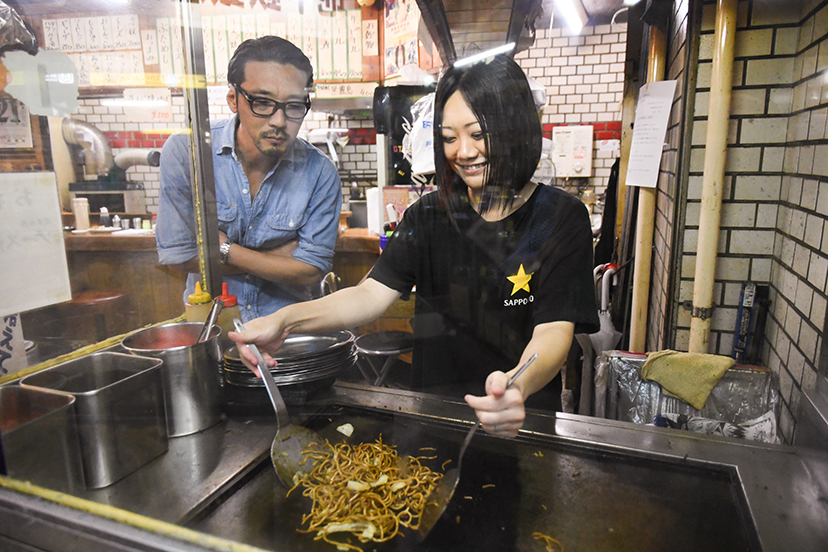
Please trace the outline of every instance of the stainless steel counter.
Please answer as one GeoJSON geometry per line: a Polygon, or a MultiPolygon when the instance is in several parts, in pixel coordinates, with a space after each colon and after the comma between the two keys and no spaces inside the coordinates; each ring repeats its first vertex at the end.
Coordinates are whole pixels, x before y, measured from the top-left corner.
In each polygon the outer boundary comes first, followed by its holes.
{"type": "MultiPolygon", "coordinates": [[[[539,550],[542,544],[531,537],[536,530],[560,539],[568,552],[610,550],[705,550],[824,551],[828,542],[828,494],[818,486],[828,464],[825,454],[788,447],[760,444],[572,415],[531,413],[520,436],[515,441],[477,435],[464,462],[463,478],[450,510],[425,542],[417,546],[411,534],[365,550],[458,550],[473,543],[479,550],[539,550]]],[[[0,533],[11,540],[51,550],[123,550],[335,550],[295,531],[307,506],[302,497],[286,498],[269,465],[267,452],[275,429],[271,416],[246,419],[234,417],[198,435],[172,439],[168,453],[109,488],[84,493],[83,498],[117,507],[98,512],[16,488],[0,487],[0,533]],[[131,517],[124,510],[153,518],[131,517]]],[[[334,428],[347,419],[358,428],[351,441],[373,440],[380,434],[404,453],[414,453],[424,445],[438,450],[437,469],[445,459],[453,459],[474,415],[464,403],[415,393],[341,383],[294,415],[330,439],[341,437],[334,428]]]]}

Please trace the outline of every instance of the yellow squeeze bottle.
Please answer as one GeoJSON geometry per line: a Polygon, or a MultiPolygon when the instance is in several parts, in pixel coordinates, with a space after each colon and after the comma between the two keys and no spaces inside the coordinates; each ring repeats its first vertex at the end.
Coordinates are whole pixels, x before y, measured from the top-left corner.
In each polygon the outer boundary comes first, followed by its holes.
{"type": "Polygon", "coordinates": [[[224,302],[224,306],[220,312],[218,317],[217,324],[221,327],[222,331],[220,340],[222,352],[234,343],[229,339],[228,332],[235,331],[233,320],[235,318],[241,319],[240,309],[237,303],[237,297],[228,293],[228,288],[226,283],[222,283],[222,295],[215,298],[224,302]]]}
{"type": "Polygon", "coordinates": [[[194,293],[188,296],[188,300],[185,306],[185,313],[187,322],[202,322],[206,321],[212,307],[212,302],[210,294],[202,291],[201,282],[196,282],[194,293]]]}

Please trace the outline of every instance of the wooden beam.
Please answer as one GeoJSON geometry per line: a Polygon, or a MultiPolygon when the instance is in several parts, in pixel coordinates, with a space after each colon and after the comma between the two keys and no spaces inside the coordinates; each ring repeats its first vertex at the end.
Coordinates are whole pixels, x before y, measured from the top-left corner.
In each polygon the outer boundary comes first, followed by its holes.
{"type": "Polygon", "coordinates": [[[453,63],[457,57],[448,22],[445,7],[442,0],[416,0],[427,29],[435,44],[442,60],[447,65],[453,63]]]}

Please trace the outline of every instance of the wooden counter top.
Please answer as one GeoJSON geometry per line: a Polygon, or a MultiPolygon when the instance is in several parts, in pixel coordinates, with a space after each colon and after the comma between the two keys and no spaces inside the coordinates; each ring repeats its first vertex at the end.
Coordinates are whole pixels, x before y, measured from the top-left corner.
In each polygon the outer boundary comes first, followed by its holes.
{"type": "Polygon", "coordinates": [[[380,251],[379,244],[379,234],[370,231],[366,228],[348,228],[340,232],[336,244],[335,251],[372,253],[379,255],[380,251]]]}
{"type": "Polygon", "coordinates": [[[82,233],[64,232],[65,247],[67,251],[156,251],[156,240],[154,234],[127,235],[116,235],[101,233],[82,233]]]}
{"type": "MultiPolygon", "coordinates": [[[[64,234],[66,251],[131,251],[156,250],[156,241],[154,235],[118,235],[99,233],[77,233],[68,232],[64,234]]],[[[341,232],[337,238],[335,250],[339,252],[359,252],[379,254],[379,235],[364,228],[349,228],[341,232]]]]}

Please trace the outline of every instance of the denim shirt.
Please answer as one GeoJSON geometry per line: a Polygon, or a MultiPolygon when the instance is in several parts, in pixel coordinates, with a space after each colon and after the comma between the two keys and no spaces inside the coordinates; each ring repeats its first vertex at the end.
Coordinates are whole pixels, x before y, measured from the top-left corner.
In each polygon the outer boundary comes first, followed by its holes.
{"type": "MultiPolygon", "coordinates": [[[[253,250],[270,250],[298,238],[298,245],[292,257],[326,272],[330,270],[338,231],[341,200],[340,180],[335,166],[321,151],[298,137],[292,147],[266,176],[252,202],[248,180],[234,150],[234,138],[237,121],[235,117],[211,123],[218,226],[232,242],[253,250]]],[[[181,133],[170,136],[162,149],[160,165],[160,192],[156,231],[157,248],[160,264],[179,264],[198,257],[190,171],[191,152],[189,134],[181,133]]],[[[270,282],[250,274],[225,274],[222,279],[228,286],[228,292],[237,297],[243,321],[267,315],[289,304],[309,299],[311,292],[304,286],[270,282]]],[[[200,274],[188,274],[184,303],[194,290],[200,274]]]]}

